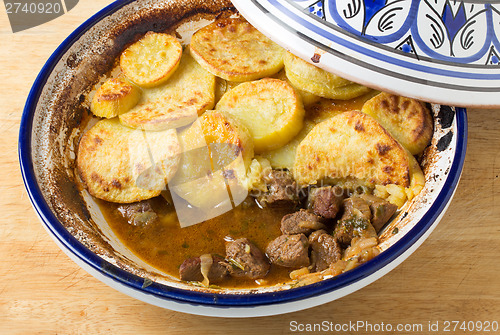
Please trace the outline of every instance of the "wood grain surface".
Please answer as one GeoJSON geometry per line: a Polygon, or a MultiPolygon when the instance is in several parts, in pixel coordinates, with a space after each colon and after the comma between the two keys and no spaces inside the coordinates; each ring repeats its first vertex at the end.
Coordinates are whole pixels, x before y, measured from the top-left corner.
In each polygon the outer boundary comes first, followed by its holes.
{"type": "MultiPolygon", "coordinates": [[[[28,198],[21,178],[17,154],[17,140],[22,110],[31,85],[46,60],[64,38],[86,19],[112,1],[106,0],[80,0],[79,4],[67,14],[43,25],[15,34],[11,31],[3,4],[0,8],[0,200],[1,207],[0,224],[0,334],[273,334],[294,333],[294,324],[323,323],[343,324],[360,321],[376,325],[423,324],[422,331],[378,332],[363,329],[335,332],[341,334],[427,334],[429,322],[440,322],[440,335],[445,321],[500,321],[500,110],[469,109],[469,136],[467,157],[461,181],[454,199],[442,221],[424,244],[400,266],[376,282],[346,297],[318,307],[295,313],[249,320],[200,317],[165,310],[133,299],[99,282],[77,266],[55,245],[38,220],[28,198]]],[[[448,334],[476,334],[481,333],[457,331],[448,334]]]]}

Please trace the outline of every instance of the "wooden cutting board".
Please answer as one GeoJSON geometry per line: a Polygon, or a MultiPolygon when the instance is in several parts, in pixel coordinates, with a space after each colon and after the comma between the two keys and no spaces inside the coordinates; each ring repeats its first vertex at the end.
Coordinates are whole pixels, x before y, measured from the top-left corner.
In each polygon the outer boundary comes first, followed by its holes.
{"type": "MultiPolygon", "coordinates": [[[[13,34],[9,26],[4,8],[0,6],[0,202],[2,212],[0,219],[0,334],[245,334],[256,334],[292,333],[315,323],[323,326],[322,330],[334,330],[335,325],[344,327],[342,334],[369,334],[391,323],[395,331],[380,331],[376,334],[393,333],[429,334],[429,321],[434,327],[437,321],[442,334],[446,321],[500,321],[500,110],[469,110],[469,140],[467,157],[461,181],[454,199],[442,221],[426,242],[400,266],[373,284],[339,300],[304,311],[278,316],[253,319],[224,319],[194,316],[166,310],[137,301],[99,282],[77,266],[55,245],[38,220],[28,198],[21,178],[17,156],[17,138],[23,106],[32,83],[46,60],[64,38],[86,19],[112,1],[106,0],[81,0],[77,6],[67,14],[41,26],[13,34]],[[421,326],[422,332],[395,332],[397,324],[421,326]],[[365,322],[365,328],[346,328],[350,322],[365,322]]],[[[455,334],[466,334],[460,330],[455,334]]]]}

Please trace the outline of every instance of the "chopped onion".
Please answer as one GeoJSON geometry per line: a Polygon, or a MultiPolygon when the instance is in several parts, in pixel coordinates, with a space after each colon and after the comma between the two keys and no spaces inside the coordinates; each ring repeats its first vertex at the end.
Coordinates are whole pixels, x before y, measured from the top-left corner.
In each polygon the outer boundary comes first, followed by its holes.
{"type": "Polygon", "coordinates": [[[202,284],[206,286],[209,286],[209,281],[208,274],[213,263],[213,259],[211,254],[205,254],[200,256],[200,260],[201,272],[204,278],[202,284]]]}

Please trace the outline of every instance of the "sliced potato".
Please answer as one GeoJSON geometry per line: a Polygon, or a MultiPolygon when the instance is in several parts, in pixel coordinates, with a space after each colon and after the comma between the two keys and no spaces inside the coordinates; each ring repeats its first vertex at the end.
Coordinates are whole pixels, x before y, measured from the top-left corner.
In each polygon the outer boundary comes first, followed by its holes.
{"type": "Polygon", "coordinates": [[[145,36],[122,52],[120,59],[120,66],[124,74],[133,82],[142,87],[152,87],[157,86],[165,82],[174,73],[178,66],[182,55],[182,47],[179,41],[174,37],[168,34],[160,33],[148,32],[145,36]]]}
{"type": "Polygon", "coordinates": [[[336,115],[346,111],[355,110],[361,110],[365,102],[370,99],[374,96],[380,92],[371,90],[369,92],[361,96],[348,100],[337,100],[322,98],[320,100],[306,108],[306,119],[313,121],[314,123],[318,123],[326,120],[336,115]]]}
{"type": "Polygon", "coordinates": [[[297,149],[296,157],[293,172],[298,183],[302,185],[313,184],[328,178],[355,178],[371,185],[379,185],[395,184],[408,188],[410,181],[410,170],[409,161],[405,149],[373,118],[363,113],[356,111],[349,111],[337,115],[316,125],[300,144],[297,149]]]}
{"type": "Polygon", "coordinates": [[[305,121],[304,126],[297,136],[292,139],[289,143],[278,149],[266,152],[261,154],[261,157],[267,159],[270,163],[273,168],[278,169],[284,169],[293,170],[295,159],[297,147],[312,129],[314,126],[316,124],[310,121],[305,121]]]}
{"type": "Polygon", "coordinates": [[[365,103],[362,109],[363,112],[377,119],[382,126],[387,130],[407,149],[414,155],[421,154],[430,142],[433,132],[433,123],[430,111],[423,103],[414,99],[399,96],[388,93],[381,93],[365,103]]]}
{"type": "Polygon", "coordinates": [[[227,212],[232,209],[232,203],[227,188],[224,170],[214,171],[210,157],[210,152],[204,138],[201,123],[198,119],[191,127],[179,134],[179,138],[182,144],[183,151],[178,171],[169,184],[169,189],[171,193],[181,227],[184,227],[199,223],[227,212]]]}
{"type": "Polygon", "coordinates": [[[229,115],[218,111],[207,111],[194,123],[188,128],[179,133],[179,139],[184,153],[201,148],[199,158],[195,155],[183,155],[182,163],[176,176],[176,180],[186,180],[201,176],[206,174],[207,169],[218,169],[225,166],[237,158],[240,153],[246,167],[248,167],[254,155],[254,144],[248,129],[237,120],[229,115]],[[217,143],[226,143],[232,145],[227,147],[228,151],[222,150],[224,146],[209,146],[217,143]],[[201,158],[203,149],[210,158],[201,158]],[[217,153],[213,152],[212,148],[221,150],[217,153]],[[199,168],[199,170],[192,170],[199,168]]]}
{"type": "Polygon", "coordinates": [[[136,130],[123,126],[116,118],[101,120],[83,135],[80,141],[78,150],[77,167],[80,178],[91,195],[110,202],[129,203],[143,200],[158,196],[165,187],[166,182],[171,179],[176,172],[179,160],[180,148],[175,129],[144,134],[142,130],[136,130]]]}
{"type": "Polygon", "coordinates": [[[317,102],[322,98],[318,96],[306,91],[300,89],[294,86],[290,81],[286,75],[285,69],[280,71],[275,75],[272,77],[274,78],[286,81],[290,83],[299,94],[301,96],[304,107],[307,107],[317,102]]]}
{"type": "Polygon", "coordinates": [[[148,130],[159,130],[171,128],[176,128],[190,124],[207,109],[211,109],[214,105],[215,95],[215,77],[209,72],[205,70],[190,56],[189,51],[185,50],[178,69],[166,83],[157,87],[143,90],[143,96],[141,100],[133,109],[126,113],[119,116],[122,123],[130,127],[148,130]]]}
{"type": "Polygon", "coordinates": [[[291,85],[284,81],[270,78],[267,78],[256,81],[242,83],[232,89],[223,96],[216,106],[216,110],[226,112],[233,116],[243,124],[249,130],[254,142],[254,151],[258,153],[279,148],[287,143],[300,132],[303,126],[304,110],[300,97],[296,92],[291,85]]]}
{"type": "Polygon", "coordinates": [[[341,86],[335,87],[330,86],[324,82],[315,82],[310,79],[312,78],[305,77],[301,77],[292,72],[287,70],[287,76],[291,83],[296,87],[302,90],[307,91],[322,97],[331,99],[346,100],[352,99],[361,95],[365,94],[370,91],[370,88],[359,84],[353,83],[341,86]]]}
{"type": "Polygon", "coordinates": [[[218,111],[207,111],[190,127],[179,134],[184,152],[179,170],[172,182],[171,190],[194,206],[207,211],[225,202],[229,197],[226,187],[226,183],[230,190],[234,203],[238,204],[246,198],[248,192],[244,183],[247,168],[253,157],[253,143],[249,131],[235,119],[218,111]]]}
{"type": "Polygon", "coordinates": [[[309,63],[287,51],[284,57],[284,64],[287,77],[294,87],[304,91],[309,92],[318,96],[326,98],[348,100],[366,93],[371,89],[355,83],[328,72],[309,63]]]}
{"type": "Polygon", "coordinates": [[[249,131],[243,124],[229,115],[219,111],[206,111],[200,118],[204,136],[207,144],[227,143],[232,145],[234,147],[227,147],[232,152],[227,152],[212,153],[212,164],[215,166],[225,166],[224,161],[232,161],[240,152],[241,154],[246,166],[248,167],[254,155],[254,143],[249,131]],[[223,158],[225,154],[228,158],[223,158]],[[220,161],[217,164],[216,160],[220,161]],[[236,149],[236,151],[231,150],[236,149]]]}
{"type": "Polygon", "coordinates": [[[258,79],[277,73],[283,66],[283,56],[284,50],[257,30],[245,20],[238,18],[229,18],[216,21],[197,31],[192,37],[190,46],[193,57],[206,69],[215,75],[230,81],[246,81],[258,79]]]}
{"type": "Polygon", "coordinates": [[[91,112],[98,117],[111,118],[115,117],[128,111],[136,105],[140,99],[141,95],[140,89],[123,78],[114,78],[108,80],[96,91],[91,104],[91,112]]]}

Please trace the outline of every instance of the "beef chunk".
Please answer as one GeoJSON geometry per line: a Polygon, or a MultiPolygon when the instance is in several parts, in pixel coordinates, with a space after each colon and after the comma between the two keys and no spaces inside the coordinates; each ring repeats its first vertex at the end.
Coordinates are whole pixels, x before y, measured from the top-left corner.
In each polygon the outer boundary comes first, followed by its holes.
{"type": "Polygon", "coordinates": [[[291,173],[285,170],[273,170],[263,178],[269,191],[259,196],[258,201],[262,206],[281,207],[287,206],[292,207],[298,203],[299,199],[297,189],[297,185],[291,173]]]}
{"type": "Polygon", "coordinates": [[[340,245],[344,248],[349,246],[353,237],[357,236],[370,237],[377,236],[375,230],[370,222],[371,216],[371,211],[366,201],[359,197],[351,197],[344,200],[344,212],[341,218],[338,222],[334,232],[334,236],[340,245]]]}
{"type": "Polygon", "coordinates": [[[310,190],[308,200],[308,207],[316,214],[326,218],[335,218],[341,207],[343,199],[345,198],[344,191],[341,187],[336,186],[332,187],[327,185],[326,187],[314,188],[310,190]]]}
{"type": "Polygon", "coordinates": [[[334,237],[323,230],[319,230],[312,233],[309,237],[309,243],[311,247],[311,255],[312,271],[321,271],[326,269],[332,264],[336,262],[342,258],[342,251],[339,245],[334,237]]]}
{"type": "Polygon", "coordinates": [[[297,268],[308,266],[310,263],[308,253],[308,245],[309,245],[307,237],[303,234],[298,234],[294,235],[282,235],[269,243],[266,249],[266,252],[271,262],[274,264],[286,267],[297,268]]]}
{"type": "Polygon", "coordinates": [[[300,211],[286,215],[282,218],[281,223],[281,232],[286,235],[300,234],[304,234],[308,235],[315,230],[323,229],[326,227],[322,222],[322,218],[308,210],[300,209],[300,211]]]}
{"type": "MultiPolygon", "coordinates": [[[[179,269],[180,279],[186,281],[197,281],[202,282],[204,278],[201,271],[201,261],[200,257],[194,257],[185,260],[181,265],[179,269]]],[[[208,272],[207,276],[210,283],[218,283],[224,280],[229,274],[229,264],[221,257],[216,255],[212,255],[212,264],[208,272]]]]}
{"type": "Polygon", "coordinates": [[[269,272],[270,265],[264,253],[246,238],[241,238],[227,244],[226,245],[226,256],[231,265],[230,270],[230,275],[237,277],[247,277],[253,279],[263,278],[269,272]]]}
{"type": "Polygon", "coordinates": [[[128,223],[137,226],[144,226],[149,224],[157,220],[158,218],[157,214],[153,210],[149,201],[141,201],[141,202],[119,205],[118,210],[122,216],[127,219],[128,223]]]}
{"type": "Polygon", "coordinates": [[[359,197],[368,202],[372,215],[371,222],[377,233],[381,230],[381,229],[389,220],[394,214],[398,208],[397,206],[387,201],[376,196],[367,194],[364,194],[359,197]]]}

